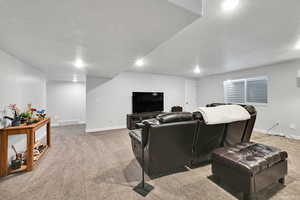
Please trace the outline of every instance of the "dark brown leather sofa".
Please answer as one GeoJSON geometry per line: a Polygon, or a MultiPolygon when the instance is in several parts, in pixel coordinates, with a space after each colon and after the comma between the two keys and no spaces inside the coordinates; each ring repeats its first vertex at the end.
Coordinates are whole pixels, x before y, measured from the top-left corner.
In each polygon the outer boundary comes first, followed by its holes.
{"type": "Polygon", "coordinates": [[[145,164],[145,172],[152,177],[163,175],[182,169],[187,165],[200,163],[201,162],[210,160],[211,154],[215,149],[220,147],[238,143],[244,141],[249,141],[250,139],[256,117],[256,112],[254,107],[248,105],[248,110],[251,115],[251,119],[245,121],[228,124],[210,125],[205,124],[201,114],[197,112],[193,113],[182,112],[178,113],[169,113],[158,115],[157,118],[143,121],[140,125],[139,123],[140,129],[130,131],[129,135],[131,136],[132,148],[137,159],[141,164],[141,151],[144,150],[145,164]]]}

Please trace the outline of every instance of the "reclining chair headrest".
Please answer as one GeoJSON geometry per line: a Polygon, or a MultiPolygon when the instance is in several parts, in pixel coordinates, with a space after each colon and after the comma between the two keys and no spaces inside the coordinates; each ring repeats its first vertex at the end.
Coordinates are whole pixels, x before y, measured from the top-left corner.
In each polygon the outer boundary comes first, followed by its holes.
{"type": "Polygon", "coordinates": [[[196,120],[203,120],[203,118],[202,114],[198,111],[194,112],[193,113],[193,118],[196,120]]]}
{"type": "Polygon", "coordinates": [[[229,104],[223,103],[210,103],[212,104],[207,104],[206,107],[214,107],[224,105],[232,105],[228,103],[229,104]]]}
{"type": "Polygon", "coordinates": [[[193,114],[188,112],[175,112],[171,113],[161,114],[157,116],[157,120],[161,123],[168,123],[177,122],[188,121],[193,120],[193,114]]]}
{"type": "Polygon", "coordinates": [[[250,115],[257,113],[256,112],[256,110],[254,106],[250,105],[240,105],[242,106],[248,111],[250,115]]]}
{"type": "MultiPolygon", "coordinates": [[[[251,115],[256,113],[256,110],[254,106],[251,105],[237,104],[245,108],[249,113],[251,115]]],[[[229,103],[225,104],[227,103],[210,103],[212,104],[207,104],[206,107],[214,107],[224,105],[233,105],[229,103]]]]}

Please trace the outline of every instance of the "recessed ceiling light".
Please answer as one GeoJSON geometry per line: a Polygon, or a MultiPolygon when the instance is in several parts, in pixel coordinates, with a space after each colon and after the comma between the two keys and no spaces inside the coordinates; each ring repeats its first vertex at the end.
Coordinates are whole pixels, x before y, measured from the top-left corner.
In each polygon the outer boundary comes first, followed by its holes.
{"type": "Polygon", "coordinates": [[[238,5],[239,4],[239,0],[224,0],[222,4],[222,9],[225,11],[231,11],[235,9],[238,5]]]}
{"type": "Polygon", "coordinates": [[[144,66],[145,62],[144,63],[144,59],[141,58],[141,59],[136,60],[135,65],[139,67],[140,67],[144,66]]]}
{"type": "Polygon", "coordinates": [[[73,63],[75,67],[80,68],[86,67],[85,66],[86,64],[84,62],[81,58],[77,58],[74,63],[73,63]]]}
{"type": "Polygon", "coordinates": [[[199,65],[197,65],[194,70],[194,73],[198,74],[202,73],[201,72],[199,65]]]}
{"type": "Polygon", "coordinates": [[[300,50],[300,39],[296,44],[294,48],[296,49],[294,50],[300,50]]]}

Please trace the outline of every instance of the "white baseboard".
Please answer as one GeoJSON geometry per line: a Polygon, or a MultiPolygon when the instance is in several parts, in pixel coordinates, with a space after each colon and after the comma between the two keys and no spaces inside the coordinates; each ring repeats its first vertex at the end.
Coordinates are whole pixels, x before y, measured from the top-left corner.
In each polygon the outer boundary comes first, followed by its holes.
{"type": "Polygon", "coordinates": [[[100,128],[86,129],[86,131],[87,133],[98,132],[111,130],[120,129],[124,129],[127,127],[125,126],[117,126],[113,127],[110,127],[100,128]]]}
{"type": "Polygon", "coordinates": [[[260,129],[254,128],[254,130],[253,131],[262,133],[270,135],[286,136],[284,135],[286,134],[282,133],[273,131],[268,131],[265,129],[260,129]]]}
{"type": "Polygon", "coordinates": [[[59,121],[55,123],[55,122],[51,124],[51,127],[59,127],[63,126],[76,125],[81,125],[86,123],[85,121],[73,120],[62,120],[60,121],[59,121]]]}
{"type": "Polygon", "coordinates": [[[292,139],[300,140],[300,136],[292,135],[287,134],[273,131],[269,131],[269,132],[265,129],[257,129],[255,127],[253,131],[255,132],[259,132],[265,134],[271,135],[280,136],[292,139]]]}

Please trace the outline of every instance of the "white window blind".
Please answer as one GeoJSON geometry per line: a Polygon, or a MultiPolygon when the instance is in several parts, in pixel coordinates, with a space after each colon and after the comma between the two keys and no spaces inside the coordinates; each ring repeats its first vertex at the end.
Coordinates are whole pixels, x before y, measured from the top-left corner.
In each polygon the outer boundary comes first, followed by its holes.
{"type": "Polygon", "coordinates": [[[248,79],[247,82],[247,102],[252,103],[268,103],[267,88],[267,79],[265,78],[261,78],[259,79],[248,79]]]}
{"type": "Polygon", "coordinates": [[[225,81],[224,84],[225,102],[228,103],[244,103],[245,101],[245,80],[228,80],[230,81],[225,81]]]}
{"type": "Polygon", "coordinates": [[[268,102],[268,90],[267,92],[268,85],[268,81],[267,77],[259,77],[255,78],[243,79],[236,80],[232,80],[224,81],[224,98],[226,103],[242,103],[249,104],[253,103],[260,104],[267,104],[268,102]]]}

